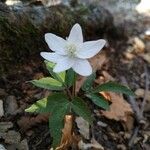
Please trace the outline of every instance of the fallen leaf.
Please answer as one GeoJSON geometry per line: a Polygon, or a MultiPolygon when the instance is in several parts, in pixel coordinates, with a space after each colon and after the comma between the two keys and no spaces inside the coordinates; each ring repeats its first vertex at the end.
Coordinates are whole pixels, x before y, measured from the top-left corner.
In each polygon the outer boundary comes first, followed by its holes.
{"type": "Polygon", "coordinates": [[[89,139],[90,135],[89,130],[90,127],[88,122],[86,121],[81,117],[76,117],[75,121],[77,124],[77,126],[79,129],[80,134],[86,139],[89,139]]]}
{"type": "Polygon", "coordinates": [[[56,149],[57,150],[66,150],[70,147],[71,147],[76,150],[78,150],[78,144],[81,139],[81,136],[76,135],[72,132],[73,124],[74,116],[70,115],[66,115],[64,121],[65,121],[64,123],[64,127],[62,131],[63,132],[62,136],[61,143],[56,149]]]}
{"type": "Polygon", "coordinates": [[[102,52],[98,54],[90,59],[89,58],[90,64],[91,64],[94,71],[100,70],[103,64],[107,62],[108,61],[108,57],[107,59],[105,52],[102,52]]]}
{"type": "MultiPolygon", "coordinates": [[[[130,130],[128,127],[129,127],[129,119],[129,117],[131,121],[131,118],[128,116],[131,116],[132,118],[133,112],[131,106],[125,101],[122,95],[119,95],[115,93],[109,92],[111,99],[112,104],[110,105],[110,109],[107,111],[105,111],[101,110],[102,113],[106,118],[111,119],[118,121],[122,121],[124,122],[127,129],[130,130]]],[[[133,126],[133,121],[130,122],[131,123],[130,128],[134,127],[133,126]]]]}
{"type": "MultiPolygon", "coordinates": [[[[101,110],[102,115],[109,119],[113,119],[114,120],[123,122],[123,127],[127,130],[131,130],[133,127],[133,120],[134,122],[132,115],[133,115],[133,111],[129,103],[125,100],[121,94],[119,94],[111,92],[102,92],[101,94],[107,99],[109,100],[107,101],[111,101],[111,103],[110,107],[108,111],[105,111],[101,110]]],[[[114,79],[108,72],[104,71],[103,70],[102,74],[106,82],[110,81],[114,81],[114,79]]],[[[100,84],[102,84],[101,82],[100,84]]]]}
{"type": "Polygon", "coordinates": [[[63,132],[60,146],[55,149],[58,150],[64,150],[68,149],[68,147],[72,145],[73,141],[72,138],[73,140],[72,134],[73,136],[72,132],[73,120],[73,116],[71,115],[66,115],[64,121],[65,119],[64,126],[64,127],[62,131],[63,132]]]}
{"type": "Polygon", "coordinates": [[[108,72],[104,71],[102,71],[101,75],[102,73],[102,75],[98,77],[95,81],[95,83],[100,84],[102,84],[109,81],[115,81],[115,80],[108,72]]]}
{"type": "Polygon", "coordinates": [[[109,93],[107,92],[102,92],[104,91],[100,92],[99,92],[105,99],[111,102],[111,98],[109,93]]]}

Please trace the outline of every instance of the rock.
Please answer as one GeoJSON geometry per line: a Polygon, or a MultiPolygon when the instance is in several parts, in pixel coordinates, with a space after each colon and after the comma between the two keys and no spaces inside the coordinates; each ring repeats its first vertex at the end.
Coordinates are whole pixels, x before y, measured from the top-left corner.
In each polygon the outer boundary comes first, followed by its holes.
{"type": "Polygon", "coordinates": [[[4,101],[0,100],[0,117],[4,116],[4,115],[3,102],[4,101]]]}
{"type": "Polygon", "coordinates": [[[10,144],[18,144],[20,141],[21,137],[20,133],[13,130],[11,130],[7,132],[4,138],[5,139],[5,143],[10,144]]]}
{"type": "Polygon", "coordinates": [[[18,144],[17,147],[18,150],[29,150],[28,143],[27,144],[27,139],[25,139],[21,141],[22,142],[18,144]]]}
{"type": "Polygon", "coordinates": [[[6,150],[6,149],[1,143],[0,146],[0,150],[6,150]]]}
{"type": "Polygon", "coordinates": [[[133,46],[134,48],[134,52],[137,53],[143,53],[145,50],[145,44],[144,43],[140,38],[136,37],[135,37],[133,41],[134,42],[133,46]]]}
{"type": "Polygon", "coordinates": [[[9,114],[14,115],[16,111],[18,108],[18,106],[15,96],[8,96],[6,99],[5,103],[6,107],[5,105],[5,112],[6,110],[5,114],[8,115],[9,114]]]}
{"type": "Polygon", "coordinates": [[[11,122],[0,122],[0,132],[5,132],[9,129],[13,127],[13,123],[11,122]]]}
{"type": "Polygon", "coordinates": [[[89,131],[89,127],[90,127],[88,122],[86,121],[81,117],[76,117],[75,121],[77,124],[77,126],[79,129],[80,134],[86,139],[89,139],[90,135],[89,131]]]}
{"type": "Polygon", "coordinates": [[[0,3],[0,57],[1,63],[0,68],[0,72],[4,73],[4,71],[9,72],[10,65],[16,66],[13,64],[18,64],[18,60],[20,62],[27,61],[26,57],[39,52],[44,49],[48,49],[44,40],[44,34],[48,32],[52,32],[56,34],[60,35],[64,37],[68,36],[69,32],[71,28],[76,22],[80,23],[86,33],[85,37],[95,37],[95,32],[97,37],[101,37],[105,34],[107,34],[110,30],[114,31],[115,26],[113,24],[113,18],[109,11],[101,6],[97,7],[98,6],[91,6],[77,5],[75,8],[62,5],[57,5],[50,7],[38,6],[24,5],[26,6],[17,7],[13,5],[9,7],[3,3],[0,3]],[[10,44],[14,42],[16,44],[10,44]],[[57,23],[57,26],[54,25],[57,23]]]}

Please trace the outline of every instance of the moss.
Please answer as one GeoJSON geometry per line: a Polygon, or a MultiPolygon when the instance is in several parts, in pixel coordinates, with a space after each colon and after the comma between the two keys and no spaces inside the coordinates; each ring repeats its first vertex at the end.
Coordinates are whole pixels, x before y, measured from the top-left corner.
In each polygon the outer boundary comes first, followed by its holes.
{"type": "Polygon", "coordinates": [[[16,26],[16,24],[12,23],[11,23],[5,18],[1,17],[0,20],[0,40],[1,42],[0,47],[0,57],[1,61],[0,72],[3,72],[8,71],[9,66],[13,64],[14,65],[23,61],[31,54],[36,52],[40,50],[38,49],[41,42],[40,43],[39,34],[40,34],[38,31],[31,23],[27,22],[24,25],[20,26],[16,26]]]}

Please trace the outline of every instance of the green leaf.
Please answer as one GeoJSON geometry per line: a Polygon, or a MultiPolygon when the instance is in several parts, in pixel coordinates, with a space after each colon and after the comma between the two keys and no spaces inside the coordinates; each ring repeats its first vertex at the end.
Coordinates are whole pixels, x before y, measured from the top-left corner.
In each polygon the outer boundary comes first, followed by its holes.
{"type": "Polygon", "coordinates": [[[108,101],[102,96],[97,94],[90,93],[92,94],[86,94],[86,96],[92,100],[92,102],[98,106],[103,108],[104,109],[108,110],[109,106],[109,105],[108,101]]]}
{"type": "Polygon", "coordinates": [[[71,87],[74,83],[76,79],[76,73],[72,70],[74,69],[69,69],[66,74],[65,82],[68,87],[71,87]]]}
{"type": "Polygon", "coordinates": [[[45,77],[47,78],[42,78],[38,80],[34,80],[30,81],[31,83],[38,87],[51,90],[61,90],[65,88],[63,86],[62,88],[62,83],[61,83],[58,81],[50,77],[45,77]]]}
{"type": "Polygon", "coordinates": [[[92,124],[93,120],[91,112],[86,104],[81,98],[77,97],[75,97],[71,104],[73,105],[71,107],[75,113],[82,117],[91,124],[92,124]]]}
{"type": "Polygon", "coordinates": [[[56,111],[57,110],[56,107],[60,107],[58,109],[65,105],[68,105],[70,103],[67,96],[65,94],[61,93],[54,93],[48,97],[48,100],[46,108],[47,111],[51,112],[51,113],[56,111]]]}
{"type": "Polygon", "coordinates": [[[82,90],[85,91],[89,91],[93,89],[92,85],[94,80],[95,80],[96,76],[96,73],[92,73],[89,77],[88,76],[84,83],[82,87],[82,90]]]}
{"type": "Polygon", "coordinates": [[[55,64],[51,62],[45,60],[44,63],[45,61],[46,67],[49,72],[53,77],[55,79],[62,83],[64,83],[65,79],[66,72],[65,71],[63,72],[57,73],[53,72],[53,67],[54,69],[55,64]]]}
{"type": "Polygon", "coordinates": [[[43,98],[43,99],[37,101],[28,108],[24,110],[27,112],[31,112],[42,113],[48,112],[46,110],[47,101],[47,98],[43,98]]]}
{"type": "Polygon", "coordinates": [[[114,82],[108,82],[106,83],[105,83],[96,87],[92,92],[93,93],[97,93],[103,91],[108,91],[122,93],[129,95],[134,96],[134,93],[128,88],[127,87],[114,82]]]}
{"type": "Polygon", "coordinates": [[[61,140],[62,134],[62,130],[64,126],[64,118],[67,113],[68,113],[69,109],[69,103],[65,103],[63,106],[62,104],[60,108],[59,106],[55,107],[55,110],[51,115],[49,119],[49,123],[50,133],[53,138],[53,140],[52,147],[55,148],[59,145],[61,140]]]}

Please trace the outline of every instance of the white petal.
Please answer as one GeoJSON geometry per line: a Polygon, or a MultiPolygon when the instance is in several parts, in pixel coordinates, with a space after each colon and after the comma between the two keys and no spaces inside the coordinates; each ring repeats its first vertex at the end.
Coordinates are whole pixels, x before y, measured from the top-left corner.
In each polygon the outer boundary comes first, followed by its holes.
{"type": "Polygon", "coordinates": [[[74,71],[83,76],[90,76],[88,75],[92,74],[92,68],[89,62],[87,61],[89,60],[81,59],[76,59],[76,61],[74,65],[72,67],[74,71]]]}
{"type": "Polygon", "coordinates": [[[72,67],[74,63],[74,59],[72,59],[66,56],[62,56],[64,57],[60,59],[59,60],[55,66],[53,70],[55,72],[61,72],[67,70],[72,67]]]}
{"type": "Polygon", "coordinates": [[[60,55],[56,53],[45,52],[41,52],[40,55],[45,59],[52,62],[57,63],[58,61],[58,60],[62,59],[63,56],[60,55]]]}
{"type": "Polygon", "coordinates": [[[90,58],[96,55],[104,46],[106,42],[105,40],[101,39],[100,40],[94,41],[92,41],[84,42],[81,46],[77,53],[77,57],[84,59],[90,58]]]}
{"type": "Polygon", "coordinates": [[[46,33],[45,35],[45,39],[49,47],[52,51],[54,51],[59,54],[65,55],[65,53],[66,55],[65,48],[67,41],[62,38],[51,33],[46,33]]]}
{"type": "Polygon", "coordinates": [[[67,40],[70,42],[74,43],[79,44],[83,43],[83,37],[82,30],[80,25],[76,23],[72,28],[70,32],[69,36],[67,40]]]}

